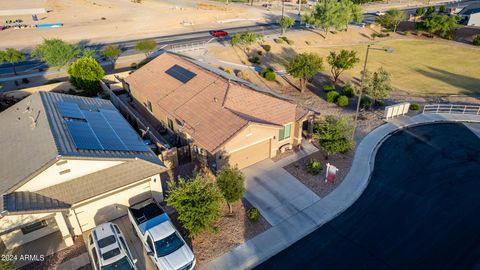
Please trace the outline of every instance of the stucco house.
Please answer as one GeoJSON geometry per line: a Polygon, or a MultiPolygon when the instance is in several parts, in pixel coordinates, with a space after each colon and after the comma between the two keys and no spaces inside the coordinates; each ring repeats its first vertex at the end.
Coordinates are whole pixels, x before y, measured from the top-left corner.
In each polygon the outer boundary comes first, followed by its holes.
{"type": "Polygon", "coordinates": [[[125,79],[124,86],[130,93],[138,109],[154,125],[161,124],[169,130],[180,135],[181,139],[190,145],[194,156],[206,158],[214,168],[219,168],[227,162],[238,167],[243,168],[265,159],[274,157],[284,150],[298,147],[302,142],[302,128],[309,115],[309,111],[274,93],[256,86],[198,61],[175,54],[163,53],[125,79]]]}
{"type": "Polygon", "coordinates": [[[8,250],[21,248],[30,245],[37,248],[43,244],[53,246],[48,252],[72,245],[75,237],[99,224],[116,218],[126,214],[126,210],[129,205],[151,197],[161,201],[163,197],[159,174],[166,170],[162,163],[109,101],[47,92],[38,92],[17,103],[0,114],[0,125],[3,129],[0,133],[0,191],[2,197],[0,201],[0,240],[8,250]]]}

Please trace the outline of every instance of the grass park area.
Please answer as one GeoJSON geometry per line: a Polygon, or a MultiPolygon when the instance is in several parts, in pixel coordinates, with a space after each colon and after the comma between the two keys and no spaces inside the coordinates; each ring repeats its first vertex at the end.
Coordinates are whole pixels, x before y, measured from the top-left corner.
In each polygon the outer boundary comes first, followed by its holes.
{"type": "MultiPolygon", "coordinates": [[[[381,66],[391,73],[392,83],[397,90],[418,95],[451,95],[455,94],[474,95],[480,95],[480,49],[466,44],[442,40],[437,38],[433,39],[400,36],[395,34],[394,37],[380,41],[375,41],[375,48],[393,48],[395,52],[389,53],[371,49],[367,68],[373,71],[381,66]]],[[[331,35],[325,40],[317,34],[298,32],[287,33],[288,38],[295,41],[294,45],[278,44],[269,39],[265,42],[273,46],[269,55],[262,58],[262,65],[271,66],[278,70],[284,70],[286,62],[297,53],[308,52],[316,52],[324,58],[325,75],[330,76],[330,68],[325,58],[331,50],[350,49],[356,50],[361,60],[353,70],[347,71],[339,77],[342,81],[348,81],[354,78],[359,78],[363,63],[368,42],[372,42],[368,37],[370,30],[364,29],[357,33],[353,32],[331,35]],[[354,45],[344,46],[345,42],[354,45]]],[[[209,50],[209,53],[223,60],[240,63],[239,56],[244,63],[248,63],[240,49],[235,54],[229,46],[209,50]]]]}

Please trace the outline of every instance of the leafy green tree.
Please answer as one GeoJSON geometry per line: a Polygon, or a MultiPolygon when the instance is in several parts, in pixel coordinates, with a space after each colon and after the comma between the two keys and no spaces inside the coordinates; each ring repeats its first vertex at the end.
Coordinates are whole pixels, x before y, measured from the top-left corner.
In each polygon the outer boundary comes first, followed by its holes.
{"type": "Polygon", "coordinates": [[[165,200],[168,205],[174,207],[178,213],[178,218],[184,227],[188,232],[190,237],[194,237],[205,230],[214,230],[213,222],[220,216],[220,209],[223,199],[222,194],[212,180],[198,174],[191,179],[187,180],[180,177],[177,184],[173,180],[168,182],[168,196],[165,200]]]}
{"type": "Polygon", "coordinates": [[[18,50],[13,48],[8,48],[4,51],[0,51],[0,63],[4,62],[12,64],[13,71],[16,76],[17,74],[15,65],[20,62],[25,60],[26,58],[24,54],[18,50]]]}
{"type": "Polygon", "coordinates": [[[415,15],[418,17],[423,16],[425,13],[425,9],[424,7],[420,7],[416,9],[415,15]]]}
{"type": "Polygon", "coordinates": [[[323,60],[318,54],[312,53],[302,53],[297,56],[289,62],[286,69],[289,74],[294,77],[300,79],[300,84],[301,92],[303,92],[305,88],[307,80],[312,78],[315,74],[323,69],[323,60]]]}
{"type": "Polygon", "coordinates": [[[341,0],[338,4],[338,21],[344,23],[344,27],[340,26],[336,29],[340,30],[344,30],[342,29],[348,30],[348,24],[351,22],[355,22],[360,23],[363,19],[363,11],[360,5],[356,4],[350,0],[341,0]]]}
{"type": "Polygon", "coordinates": [[[385,69],[380,68],[372,74],[367,69],[365,76],[363,84],[363,93],[374,99],[374,103],[376,103],[376,100],[381,99],[387,98],[392,90],[390,75],[385,69]]]}
{"type": "Polygon", "coordinates": [[[155,41],[151,39],[146,39],[148,40],[144,40],[138,41],[135,45],[135,49],[144,53],[147,58],[152,52],[153,52],[157,45],[155,41]]]}
{"type": "Polygon", "coordinates": [[[284,35],[286,31],[287,28],[289,28],[295,24],[295,20],[292,18],[287,16],[283,16],[278,22],[281,27],[282,30],[281,34],[284,35]]]}
{"type": "Polygon", "coordinates": [[[31,55],[41,60],[51,67],[59,67],[57,68],[65,67],[77,58],[81,53],[80,49],[76,45],[69,44],[62,40],[58,39],[44,39],[43,43],[37,46],[32,50],[31,55]]]}
{"type": "Polygon", "coordinates": [[[440,14],[445,14],[446,12],[446,6],[445,5],[441,5],[439,8],[439,14],[442,13],[440,14]]]}
{"type": "Polygon", "coordinates": [[[326,39],[328,32],[331,28],[343,27],[346,25],[345,20],[345,16],[340,16],[343,15],[339,12],[340,4],[335,0],[321,0],[321,2],[318,2],[311,13],[303,16],[301,20],[302,22],[307,23],[323,30],[325,34],[324,37],[326,39]]]}
{"type": "Polygon", "coordinates": [[[331,67],[331,72],[333,76],[335,83],[338,79],[342,72],[353,68],[355,64],[357,64],[360,60],[357,56],[357,52],[353,50],[350,51],[342,49],[338,54],[334,51],[331,51],[327,59],[328,62],[331,67]]]}
{"type": "Polygon", "coordinates": [[[121,49],[116,46],[111,45],[106,47],[101,51],[102,56],[103,56],[111,61],[112,65],[112,68],[114,68],[116,60],[117,60],[121,53],[121,49]]]}
{"type": "Polygon", "coordinates": [[[245,191],[244,183],[245,181],[245,177],[241,171],[236,167],[232,167],[226,164],[219,173],[216,180],[222,194],[228,205],[230,215],[232,212],[232,208],[231,203],[237,202],[242,198],[245,191]]]}
{"type": "Polygon", "coordinates": [[[260,42],[263,40],[263,36],[259,34],[250,31],[246,31],[246,32],[237,33],[233,36],[232,37],[231,41],[231,45],[235,47],[236,46],[241,48],[245,53],[246,54],[248,54],[249,46],[250,46],[255,43],[260,42]]]}
{"type": "Polygon", "coordinates": [[[13,260],[0,260],[0,270],[14,270],[16,269],[13,263],[13,260]]]}
{"type": "Polygon", "coordinates": [[[95,58],[96,51],[94,49],[90,48],[83,48],[81,51],[81,56],[84,57],[90,57],[95,58]]]}
{"type": "Polygon", "coordinates": [[[426,15],[429,16],[434,14],[436,10],[435,6],[429,6],[426,11],[426,15]]]}
{"type": "Polygon", "coordinates": [[[455,30],[458,26],[458,16],[449,16],[445,14],[439,15],[433,15],[426,18],[424,22],[425,27],[429,33],[433,34],[437,34],[441,37],[450,39],[453,38],[453,34],[455,30]]]}
{"type": "Polygon", "coordinates": [[[338,118],[334,116],[329,115],[322,121],[315,123],[314,128],[314,133],[313,135],[314,139],[318,140],[319,145],[322,149],[327,155],[327,157],[339,153],[344,153],[352,149],[354,145],[354,140],[350,137],[353,131],[353,127],[351,126],[349,121],[345,118],[338,118]]]}
{"type": "Polygon", "coordinates": [[[67,67],[67,71],[71,83],[76,87],[87,91],[93,95],[97,93],[99,89],[99,81],[103,78],[105,74],[103,69],[95,59],[91,57],[82,57],[67,67]]]}
{"type": "Polygon", "coordinates": [[[376,18],[376,22],[387,28],[389,28],[395,32],[396,32],[398,25],[403,21],[407,20],[409,18],[408,17],[407,13],[401,10],[397,9],[391,9],[386,11],[384,15],[379,16],[376,18]]]}

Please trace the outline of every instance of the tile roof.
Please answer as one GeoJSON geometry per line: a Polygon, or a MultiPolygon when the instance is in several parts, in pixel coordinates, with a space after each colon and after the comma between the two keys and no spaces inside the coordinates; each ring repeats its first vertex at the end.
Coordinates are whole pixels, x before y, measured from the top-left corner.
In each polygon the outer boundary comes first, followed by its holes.
{"type": "Polygon", "coordinates": [[[23,191],[21,192],[14,192],[7,194],[3,196],[3,210],[8,211],[9,213],[42,212],[48,211],[49,212],[54,211],[58,211],[70,208],[70,204],[54,199],[44,196],[34,192],[23,191]]]}
{"type": "Polygon", "coordinates": [[[163,53],[125,79],[133,93],[139,92],[152,103],[156,103],[162,110],[184,124],[184,129],[199,144],[209,152],[214,153],[238,132],[251,123],[257,123],[277,126],[281,126],[299,119],[302,112],[308,112],[274,93],[259,88],[251,84],[221,73],[203,63],[199,63],[193,60],[170,53],[163,53]],[[197,75],[185,84],[164,72],[174,65],[178,65],[196,74],[197,75]]]}

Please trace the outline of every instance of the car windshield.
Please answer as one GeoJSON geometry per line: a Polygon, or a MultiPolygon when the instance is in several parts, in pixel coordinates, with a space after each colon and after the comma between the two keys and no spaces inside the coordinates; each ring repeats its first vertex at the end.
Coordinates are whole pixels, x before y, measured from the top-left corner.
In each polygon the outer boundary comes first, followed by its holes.
{"type": "Polygon", "coordinates": [[[157,256],[160,257],[166,256],[172,253],[182,247],[184,243],[176,232],[161,240],[156,241],[155,244],[155,248],[157,252],[157,256]]]}
{"type": "Polygon", "coordinates": [[[132,270],[134,269],[132,265],[125,255],[123,258],[111,264],[104,266],[102,266],[101,270],[132,270]]]}
{"type": "Polygon", "coordinates": [[[100,248],[103,248],[116,242],[116,240],[114,236],[113,235],[109,235],[111,236],[108,236],[99,240],[98,239],[98,244],[100,248]]]}

